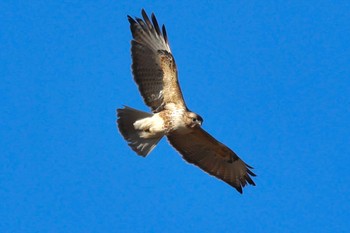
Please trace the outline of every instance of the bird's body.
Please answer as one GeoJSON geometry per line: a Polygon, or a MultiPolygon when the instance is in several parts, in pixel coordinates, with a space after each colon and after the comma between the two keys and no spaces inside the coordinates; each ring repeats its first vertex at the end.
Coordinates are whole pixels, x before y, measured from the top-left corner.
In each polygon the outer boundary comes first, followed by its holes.
{"type": "Polygon", "coordinates": [[[167,137],[170,144],[178,150],[185,160],[199,167],[210,174],[226,182],[241,192],[246,183],[255,185],[250,176],[256,176],[251,170],[251,167],[246,164],[230,149],[218,141],[201,128],[203,120],[199,115],[189,110],[186,105],[179,85],[176,65],[175,60],[171,52],[164,24],[161,31],[153,13],[150,21],[144,10],[142,10],[143,19],[128,17],[130,23],[130,27],[133,37],[131,50],[133,63],[132,67],[134,79],[145,102],[151,109],[153,113],[147,113],[128,107],[117,109],[118,121],[118,127],[121,133],[130,146],[138,155],[145,156],[151,152],[163,136],[167,137]]]}
{"type": "Polygon", "coordinates": [[[136,121],[133,125],[135,129],[140,131],[140,137],[145,138],[151,138],[163,136],[167,135],[173,132],[184,134],[190,132],[189,126],[183,120],[186,113],[185,109],[177,109],[166,109],[152,115],[152,116],[141,119],[136,121]]]}

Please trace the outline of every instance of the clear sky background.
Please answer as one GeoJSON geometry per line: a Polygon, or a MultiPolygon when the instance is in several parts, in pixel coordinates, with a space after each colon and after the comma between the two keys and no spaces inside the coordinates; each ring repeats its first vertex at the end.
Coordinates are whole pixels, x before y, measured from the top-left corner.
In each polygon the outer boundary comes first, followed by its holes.
{"type": "Polygon", "coordinates": [[[0,123],[0,232],[349,232],[350,192],[349,158],[350,154],[350,1],[128,1],[0,1],[0,104],[1,108],[0,123]],[[124,105],[147,111],[131,77],[130,39],[131,35],[126,15],[139,16],[142,7],[149,13],[155,12],[160,24],[166,24],[171,47],[177,63],[181,85],[187,105],[205,119],[203,127],[220,141],[228,145],[245,161],[254,167],[256,187],[248,186],[241,195],[231,187],[183,161],[179,155],[164,139],[147,158],[138,157],[127,145],[117,130],[115,123],[115,109],[124,105]]]}

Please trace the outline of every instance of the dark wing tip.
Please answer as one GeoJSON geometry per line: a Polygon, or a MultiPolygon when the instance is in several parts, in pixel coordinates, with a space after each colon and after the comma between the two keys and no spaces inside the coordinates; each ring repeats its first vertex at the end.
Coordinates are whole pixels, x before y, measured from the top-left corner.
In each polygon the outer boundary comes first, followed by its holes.
{"type": "Polygon", "coordinates": [[[150,21],[148,16],[145,10],[143,8],[141,11],[141,14],[145,21],[150,21]]]}
{"type": "Polygon", "coordinates": [[[243,191],[242,186],[232,186],[241,194],[243,194],[243,191]]]}
{"type": "Polygon", "coordinates": [[[147,14],[144,8],[142,8],[141,11],[141,13],[143,17],[146,16],[147,18],[147,14]]]}
{"type": "Polygon", "coordinates": [[[128,20],[131,26],[132,25],[133,25],[137,23],[130,15],[127,15],[128,20]]]}
{"type": "Polygon", "coordinates": [[[247,169],[247,173],[252,176],[255,177],[256,177],[256,174],[254,173],[249,169],[247,169]]]}
{"type": "Polygon", "coordinates": [[[143,9],[142,8],[141,13],[143,19],[136,17],[132,17],[129,15],[127,15],[128,20],[130,24],[131,30],[133,33],[139,26],[145,32],[158,35],[159,37],[163,37],[164,41],[168,44],[168,38],[165,26],[164,24],[160,29],[158,22],[154,13],[151,14],[151,20],[148,16],[145,10],[143,9]]]}
{"type": "Polygon", "coordinates": [[[162,26],[162,32],[165,42],[168,43],[168,39],[166,29],[164,23],[162,26]]]}
{"type": "Polygon", "coordinates": [[[248,184],[253,186],[257,186],[256,185],[252,178],[256,176],[250,169],[254,169],[252,167],[244,163],[246,166],[246,170],[244,175],[233,181],[228,181],[224,179],[221,179],[230,185],[231,186],[235,188],[238,192],[242,194],[243,192],[243,188],[248,184]]]}
{"type": "Polygon", "coordinates": [[[158,22],[157,23],[156,15],[155,17],[154,13],[152,13],[151,18],[155,29],[158,35],[161,35],[161,33],[158,22]]]}
{"type": "Polygon", "coordinates": [[[233,182],[235,183],[224,181],[234,188],[241,194],[243,194],[243,189],[246,185],[248,183],[253,186],[255,186],[255,184],[253,180],[248,176],[246,176],[239,182],[233,182]]]}
{"type": "Polygon", "coordinates": [[[246,180],[250,185],[255,186],[256,186],[256,185],[250,176],[247,174],[245,177],[246,180]]]}

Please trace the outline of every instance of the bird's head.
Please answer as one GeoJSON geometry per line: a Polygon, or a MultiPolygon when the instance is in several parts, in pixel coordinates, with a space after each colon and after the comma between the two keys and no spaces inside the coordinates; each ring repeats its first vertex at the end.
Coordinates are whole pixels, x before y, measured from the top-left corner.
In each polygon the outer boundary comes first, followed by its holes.
{"type": "Polygon", "coordinates": [[[203,118],[199,115],[193,112],[188,112],[187,117],[187,123],[190,128],[193,128],[197,126],[201,126],[203,122],[203,118]]]}

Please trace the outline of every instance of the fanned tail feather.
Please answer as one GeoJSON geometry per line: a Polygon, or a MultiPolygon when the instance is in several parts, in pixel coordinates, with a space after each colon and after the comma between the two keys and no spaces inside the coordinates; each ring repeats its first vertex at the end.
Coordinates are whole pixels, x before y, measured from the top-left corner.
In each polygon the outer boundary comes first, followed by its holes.
{"type": "Polygon", "coordinates": [[[117,109],[117,118],[118,116],[117,122],[119,130],[122,135],[127,142],[130,147],[139,155],[144,157],[148,155],[155,147],[162,137],[162,136],[154,138],[141,138],[138,131],[135,128],[133,124],[138,120],[152,116],[152,114],[141,111],[126,106],[121,109],[117,109]]]}

